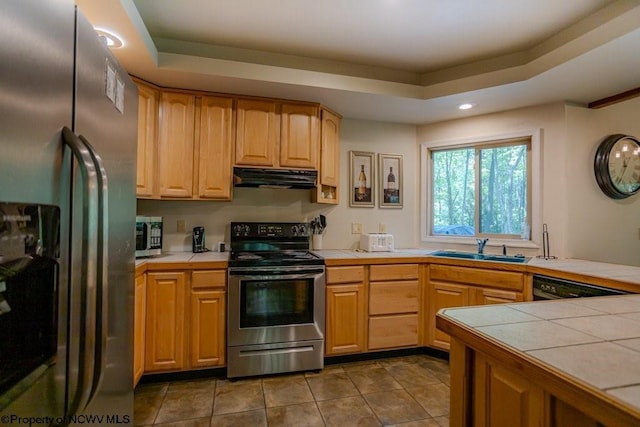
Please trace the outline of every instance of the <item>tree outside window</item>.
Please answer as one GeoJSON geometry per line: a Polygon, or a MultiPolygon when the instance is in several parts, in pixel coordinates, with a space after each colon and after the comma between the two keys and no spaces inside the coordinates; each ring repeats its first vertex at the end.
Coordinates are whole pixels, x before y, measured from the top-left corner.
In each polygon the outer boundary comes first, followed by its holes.
{"type": "Polygon", "coordinates": [[[441,147],[429,150],[431,165],[431,177],[430,182],[431,202],[430,235],[493,236],[504,238],[529,238],[529,229],[528,218],[530,218],[531,149],[530,138],[514,140],[485,142],[480,144],[458,147],[441,147]]]}

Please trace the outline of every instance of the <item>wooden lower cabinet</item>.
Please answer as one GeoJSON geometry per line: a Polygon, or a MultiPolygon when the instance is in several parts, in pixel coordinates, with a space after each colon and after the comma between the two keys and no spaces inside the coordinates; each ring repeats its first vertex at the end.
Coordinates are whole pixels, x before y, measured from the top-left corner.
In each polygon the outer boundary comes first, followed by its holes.
{"type": "Polygon", "coordinates": [[[133,385],[135,387],[143,374],[145,366],[145,338],[146,290],[146,274],[143,273],[135,276],[134,307],[134,334],[133,367],[133,385]]]}
{"type": "Polygon", "coordinates": [[[179,271],[172,272],[156,271],[147,273],[144,360],[144,372],[148,373],[186,370],[225,365],[226,342],[225,338],[226,298],[226,269],[209,270],[179,271]]]}
{"type": "Polygon", "coordinates": [[[369,297],[368,350],[379,350],[395,348],[411,347],[419,345],[420,307],[420,299],[419,264],[390,264],[386,265],[370,265],[369,270],[369,297]]]}
{"type": "Polygon", "coordinates": [[[470,299],[471,289],[469,286],[450,283],[430,282],[428,286],[428,319],[427,344],[433,347],[449,350],[449,336],[436,328],[435,321],[436,314],[440,309],[445,308],[458,307],[470,305],[470,299]]]}
{"type": "Polygon", "coordinates": [[[509,271],[501,271],[484,268],[476,268],[434,264],[429,264],[427,278],[426,304],[427,310],[427,325],[426,344],[439,349],[450,350],[450,339],[447,334],[437,329],[435,323],[435,316],[439,309],[465,306],[520,302],[524,300],[524,273],[509,271]]]}
{"type": "Polygon", "coordinates": [[[489,289],[480,288],[475,290],[475,303],[481,305],[520,302],[524,301],[524,296],[522,292],[507,291],[503,290],[489,289]]]}
{"type": "Polygon", "coordinates": [[[576,406],[567,403],[557,397],[556,393],[568,393],[565,388],[539,377],[529,368],[525,368],[519,360],[502,355],[498,359],[485,353],[492,344],[475,343],[478,349],[469,347],[464,341],[454,337],[451,343],[450,363],[451,375],[450,425],[454,427],[471,426],[478,427],[544,426],[557,427],[594,427],[606,425],[631,425],[621,419],[614,419],[610,414],[605,414],[585,401],[580,400],[578,390],[572,389],[568,394],[574,398],[576,406]],[[597,421],[585,412],[593,412],[601,420],[597,421]]]}
{"type": "Polygon", "coordinates": [[[148,272],[147,277],[147,300],[145,350],[145,372],[180,370],[185,368],[185,292],[188,272],[148,272]]]}
{"type": "Polygon", "coordinates": [[[217,366],[224,365],[225,361],[226,343],[225,339],[226,295],[225,289],[226,281],[226,270],[206,270],[204,271],[193,271],[192,276],[190,306],[189,332],[190,342],[190,368],[197,368],[217,366]]]}
{"type": "Polygon", "coordinates": [[[333,355],[364,352],[366,348],[366,334],[367,308],[366,287],[364,281],[364,266],[351,266],[347,267],[327,267],[325,340],[325,355],[333,355]]]}
{"type": "Polygon", "coordinates": [[[476,353],[475,357],[473,379],[473,425],[478,427],[491,426],[543,426],[544,414],[544,390],[530,381],[499,363],[492,361],[480,353],[476,353]]]}
{"type": "Polygon", "coordinates": [[[417,313],[410,314],[390,315],[371,317],[369,319],[369,327],[368,350],[378,350],[396,348],[418,346],[418,330],[419,322],[417,313]]]}

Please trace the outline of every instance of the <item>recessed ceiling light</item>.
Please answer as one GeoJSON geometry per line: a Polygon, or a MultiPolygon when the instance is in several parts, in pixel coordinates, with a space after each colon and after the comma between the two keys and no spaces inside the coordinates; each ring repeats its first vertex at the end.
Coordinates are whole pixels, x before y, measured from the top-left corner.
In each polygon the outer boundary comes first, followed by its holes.
{"type": "Polygon", "coordinates": [[[467,110],[473,108],[474,105],[470,103],[463,103],[465,104],[461,104],[458,108],[462,110],[467,110]]]}
{"type": "Polygon", "coordinates": [[[99,28],[94,28],[100,39],[104,42],[107,47],[115,49],[124,46],[123,40],[117,35],[109,31],[99,28]]]}

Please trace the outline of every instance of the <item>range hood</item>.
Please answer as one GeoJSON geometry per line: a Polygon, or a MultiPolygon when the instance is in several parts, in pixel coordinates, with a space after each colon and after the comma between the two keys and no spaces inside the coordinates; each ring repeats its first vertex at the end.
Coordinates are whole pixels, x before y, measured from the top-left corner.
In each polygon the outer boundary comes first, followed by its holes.
{"type": "Polygon", "coordinates": [[[307,170],[273,169],[247,168],[234,167],[234,187],[241,187],[279,188],[307,189],[315,188],[317,179],[317,171],[307,170]]]}

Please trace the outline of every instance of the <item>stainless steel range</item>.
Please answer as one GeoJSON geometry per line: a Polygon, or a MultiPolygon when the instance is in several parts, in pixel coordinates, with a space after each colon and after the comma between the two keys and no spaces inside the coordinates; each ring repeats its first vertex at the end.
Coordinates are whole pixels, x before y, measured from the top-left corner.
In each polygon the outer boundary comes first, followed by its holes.
{"type": "Polygon", "coordinates": [[[324,363],[325,293],[325,272],[324,259],[308,251],[310,231],[307,223],[277,223],[231,222],[231,253],[229,261],[229,283],[227,311],[227,373],[229,378],[286,372],[323,369],[324,363]]]}

